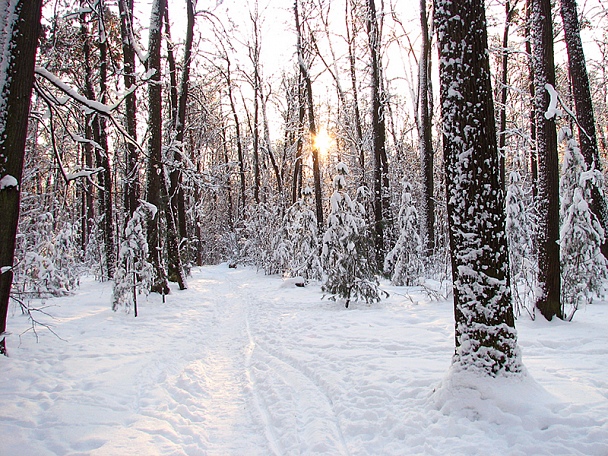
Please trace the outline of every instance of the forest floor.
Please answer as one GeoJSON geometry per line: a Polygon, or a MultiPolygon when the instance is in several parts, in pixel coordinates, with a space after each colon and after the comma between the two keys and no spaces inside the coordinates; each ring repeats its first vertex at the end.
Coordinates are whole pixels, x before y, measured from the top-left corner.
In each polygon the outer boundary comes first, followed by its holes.
{"type": "Polygon", "coordinates": [[[522,317],[516,322],[527,375],[509,379],[485,379],[452,375],[449,368],[453,349],[452,301],[433,298],[423,289],[383,286],[392,296],[377,304],[351,303],[351,308],[324,298],[317,283],[300,289],[276,276],[265,276],[249,268],[230,269],[224,264],[194,270],[187,290],[171,292],[164,305],[156,295],[140,302],[139,316],[111,311],[111,285],[87,279],[72,296],[45,300],[45,312],[53,316],[38,315],[61,339],[38,327],[38,341],[30,330],[28,319],[14,308],[10,316],[7,343],[11,357],[0,359],[0,455],[286,455],[309,454],[346,455],[608,455],[608,302],[600,301],[580,310],[571,323],[522,317]]]}

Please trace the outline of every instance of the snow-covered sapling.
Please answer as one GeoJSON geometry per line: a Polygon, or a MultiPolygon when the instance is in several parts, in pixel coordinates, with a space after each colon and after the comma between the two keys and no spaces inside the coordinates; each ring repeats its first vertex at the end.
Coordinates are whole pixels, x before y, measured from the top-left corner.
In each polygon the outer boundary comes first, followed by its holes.
{"type": "Polygon", "coordinates": [[[345,190],[348,171],[347,165],[339,162],[336,168],[337,174],[334,180],[334,192],[330,198],[331,210],[328,219],[328,226],[323,238],[322,258],[325,275],[322,290],[327,293],[331,294],[330,299],[344,299],[347,309],[351,300],[362,300],[368,303],[380,301],[382,293],[386,295],[379,287],[372,260],[373,252],[373,242],[364,215],[364,206],[357,200],[368,193],[362,189],[358,193],[358,197],[353,201],[345,190]]]}

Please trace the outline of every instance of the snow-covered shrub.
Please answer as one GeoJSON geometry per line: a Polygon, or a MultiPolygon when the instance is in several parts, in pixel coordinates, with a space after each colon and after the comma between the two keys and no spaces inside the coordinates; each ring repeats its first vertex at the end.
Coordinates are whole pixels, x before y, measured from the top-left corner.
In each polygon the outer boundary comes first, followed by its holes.
{"type": "Polygon", "coordinates": [[[147,220],[154,218],[156,207],[144,201],[140,201],[139,205],[126,225],[118,254],[118,265],[115,273],[112,306],[114,311],[123,306],[127,312],[136,304],[137,294],[148,295],[154,281],[154,272],[153,267],[148,261],[148,245],[146,231],[147,220]]]}
{"type": "Polygon", "coordinates": [[[603,281],[607,278],[606,261],[600,250],[605,234],[601,225],[589,207],[592,185],[602,188],[602,174],[596,169],[588,170],[577,144],[568,129],[562,129],[560,137],[568,142],[564,154],[560,184],[560,198],[561,202],[560,215],[561,222],[560,239],[562,314],[566,320],[571,320],[575,312],[580,306],[591,302],[594,295],[603,293],[603,281]]]}
{"type": "Polygon", "coordinates": [[[529,209],[530,205],[526,203],[526,197],[521,184],[521,176],[517,170],[513,170],[510,174],[505,203],[506,217],[505,227],[509,249],[509,255],[510,281],[515,315],[520,316],[524,310],[530,315],[534,315],[534,293],[537,269],[532,242],[532,231],[535,224],[529,209]]]}
{"type": "Polygon", "coordinates": [[[424,246],[418,231],[419,227],[418,213],[412,199],[412,192],[411,185],[404,180],[401,201],[398,218],[399,234],[394,247],[386,256],[384,263],[384,271],[390,276],[392,284],[400,286],[404,285],[411,286],[415,284],[423,270],[423,264],[422,259],[424,246]]]}
{"type": "Polygon", "coordinates": [[[242,250],[242,260],[264,270],[265,274],[273,274],[282,273],[285,266],[283,258],[274,255],[282,241],[281,230],[282,223],[281,208],[277,205],[262,203],[249,208],[247,217],[245,221],[244,239],[244,244],[242,250]]]}
{"type": "Polygon", "coordinates": [[[277,254],[282,253],[287,261],[285,274],[290,277],[300,276],[308,280],[320,280],[322,276],[322,269],[319,248],[317,221],[315,213],[312,209],[311,202],[313,191],[310,187],[305,187],[302,191],[302,198],[289,208],[285,217],[283,229],[283,237],[281,246],[286,250],[277,249],[277,254]]]}
{"type": "Polygon", "coordinates": [[[46,212],[42,212],[36,216],[21,222],[16,251],[16,262],[13,292],[30,297],[59,296],[68,294],[78,286],[80,277],[83,271],[79,264],[79,252],[77,230],[73,224],[66,222],[62,223],[59,228],[54,228],[53,214],[46,212]]]}
{"type": "Polygon", "coordinates": [[[325,275],[322,287],[323,291],[332,295],[330,299],[344,299],[347,308],[351,300],[362,300],[368,303],[379,301],[385,292],[380,290],[373,263],[373,241],[364,216],[364,207],[358,200],[366,195],[366,189],[362,188],[358,191],[358,198],[352,200],[344,190],[346,186],[345,176],[349,173],[345,164],[339,162],[336,167],[337,175],[334,179],[334,186],[335,190],[330,199],[331,209],[328,219],[328,226],[323,238],[322,259],[325,275]]]}

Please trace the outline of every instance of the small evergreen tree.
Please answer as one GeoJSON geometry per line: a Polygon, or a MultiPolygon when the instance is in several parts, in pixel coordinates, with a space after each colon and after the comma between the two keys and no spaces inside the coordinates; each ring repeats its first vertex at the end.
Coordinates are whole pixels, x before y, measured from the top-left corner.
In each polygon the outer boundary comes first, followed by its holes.
{"type": "Polygon", "coordinates": [[[603,280],[607,279],[606,261],[601,252],[601,246],[604,241],[604,231],[589,205],[592,188],[603,188],[602,174],[594,168],[588,171],[580,150],[569,129],[564,128],[559,136],[567,142],[564,154],[560,187],[561,208],[560,251],[562,282],[562,313],[565,320],[571,320],[577,309],[582,305],[591,302],[594,294],[603,293],[603,280]]]}
{"type": "Polygon", "coordinates": [[[398,217],[399,229],[399,236],[394,247],[387,255],[384,262],[384,272],[390,275],[392,284],[399,286],[413,286],[423,270],[422,256],[424,247],[422,239],[418,232],[419,228],[419,219],[417,210],[412,200],[411,191],[411,185],[404,180],[402,193],[401,204],[398,217]]]}
{"type": "Polygon", "coordinates": [[[516,316],[520,315],[524,309],[533,316],[534,300],[534,286],[536,274],[536,262],[533,251],[531,234],[534,224],[533,218],[526,206],[526,196],[522,188],[520,173],[514,169],[509,176],[509,184],[506,194],[506,215],[505,228],[509,250],[510,282],[514,309],[516,316]]]}
{"type": "Polygon", "coordinates": [[[331,209],[328,219],[328,227],[323,237],[322,258],[325,274],[322,290],[327,293],[331,294],[330,299],[335,300],[339,298],[344,299],[347,309],[351,300],[362,300],[368,303],[379,301],[383,292],[379,288],[372,261],[374,244],[373,239],[364,217],[364,206],[357,200],[367,195],[367,188],[360,188],[356,199],[352,200],[345,190],[346,184],[345,177],[348,173],[348,169],[344,163],[338,163],[336,170],[338,174],[334,179],[334,192],[330,199],[331,209]]]}
{"type": "MultiPolygon", "coordinates": [[[[319,245],[316,215],[312,208],[314,193],[310,187],[305,187],[302,191],[302,197],[288,209],[285,219],[283,244],[287,250],[288,262],[286,274],[291,277],[300,276],[307,280],[320,280],[322,276],[322,269],[319,251],[319,245]]],[[[279,248],[278,253],[283,252],[279,248]]]]}
{"type": "Polygon", "coordinates": [[[119,307],[124,307],[128,313],[133,305],[137,317],[137,294],[143,294],[148,295],[152,287],[154,279],[154,268],[148,261],[148,245],[146,233],[147,221],[154,218],[156,211],[156,207],[144,201],[141,201],[125,228],[124,237],[119,250],[118,266],[115,274],[114,281],[112,308],[115,312],[119,307]]]}

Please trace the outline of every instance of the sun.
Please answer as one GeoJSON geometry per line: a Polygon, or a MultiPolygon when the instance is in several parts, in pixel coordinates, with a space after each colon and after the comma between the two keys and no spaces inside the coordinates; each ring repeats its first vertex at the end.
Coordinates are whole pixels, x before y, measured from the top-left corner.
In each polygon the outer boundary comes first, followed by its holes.
{"type": "Polygon", "coordinates": [[[314,147],[318,150],[321,157],[326,157],[331,149],[333,143],[333,139],[325,128],[321,128],[314,138],[314,147]]]}

